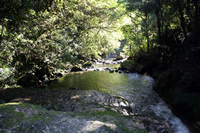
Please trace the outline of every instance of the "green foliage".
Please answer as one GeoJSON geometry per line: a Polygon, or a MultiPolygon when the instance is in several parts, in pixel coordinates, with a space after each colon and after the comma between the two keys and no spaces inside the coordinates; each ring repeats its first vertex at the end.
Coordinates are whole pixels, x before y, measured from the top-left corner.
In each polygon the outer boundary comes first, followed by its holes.
{"type": "Polygon", "coordinates": [[[122,5],[118,5],[115,1],[111,0],[95,1],[89,1],[85,0],[81,1],[74,0],[68,1],[57,1],[49,0],[35,1],[31,0],[25,1],[14,1],[4,0],[0,5],[0,58],[1,56],[0,67],[8,67],[14,70],[15,79],[17,79],[27,73],[34,73],[39,79],[46,74],[48,76],[50,75],[49,68],[57,68],[65,66],[60,64],[71,64],[75,65],[79,64],[79,60],[88,60],[91,58],[97,58],[104,53],[114,52],[114,49],[119,46],[119,39],[121,39],[122,34],[119,28],[124,23],[120,20],[123,16],[125,9],[122,5]],[[37,74],[39,70],[42,74],[37,74]]]}
{"type": "Polygon", "coordinates": [[[172,107],[174,109],[189,120],[199,121],[199,104],[200,106],[199,100],[194,100],[199,98],[199,90],[200,84],[199,80],[200,70],[199,41],[200,19],[199,13],[200,5],[200,1],[194,0],[187,0],[183,1],[177,0],[169,0],[165,1],[159,0],[118,0],[125,5],[127,13],[131,20],[131,24],[124,25],[121,29],[127,42],[127,44],[124,49],[125,53],[129,55],[131,60],[134,60],[135,64],[131,67],[136,71],[142,73],[146,72],[157,79],[154,85],[154,88],[172,107]]]}

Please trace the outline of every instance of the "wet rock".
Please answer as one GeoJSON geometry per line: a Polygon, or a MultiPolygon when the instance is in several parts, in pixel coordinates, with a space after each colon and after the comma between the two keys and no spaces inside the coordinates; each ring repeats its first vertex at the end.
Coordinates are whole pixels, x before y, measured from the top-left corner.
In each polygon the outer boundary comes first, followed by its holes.
{"type": "Polygon", "coordinates": [[[120,70],[117,72],[122,73],[122,71],[120,70]]]}
{"type": "Polygon", "coordinates": [[[109,94],[104,93],[93,90],[78,90],[74,89],[73,91],[68,91],[62,103],[60,103],[60,106],[63,107],[62,110],[63,111],[83,112],[92,111],[95,107],[95,110],[102,107],[103,106],[106,108],[104,109],[109,109],[113,110],[118,113],[126,115],[131,115],[129,114],[133,111],[132,110],[128,102],[128,101],[121,97],[114,96],[110,96],[109,94]]]}
{"type": "Polygon", "coordinates": [[[112,64],[110,61],[107,61],[103,63],[107,65],[112,64]]]}
{"type": "Polygon", "coordinates": [[[57,73],[57,75],[55,76],[59,77],[63,77],[63,74],[61,73],[57,73]]]}
{"type": "Polygon", "coordinates": [[[145,126],[148,131],[152,133],[173,133],[172,129],[171,128],[168,124],[168,123],[165,122],[165,121],[153,119],[154,118],[147,118],[142,121],[145,123],[146,123],[145,126]]]}
{"type": "Polygon", "coordinates": [[[103,71],[103,69],[99,68],[97,68],[96,71],[103,71]]]}
{"type": "Polygon", "coordinates": [[[118,70],[122,70],[122,67],[118,67],[118,70]]]}
{"type": "Polygon", "coordinates": [[[63,112],[49,111],[32,105],[32,106],[26,104],[20,105],[16,105],[12,104],[9,106],[4,106],[4,107],[2,111],[6,113],[5,121],[9,121],[9,123],[7,123],[3,122],[3,119],[0,119],[0,132],[8,132],[12,131],[13,133],[24,132],[44,132],[61,133],[65,133],[66,131],[70,133],[90,133],[88,132],[95,133],[100,133],[104,132],[109,133],[113,133],[118,132],[116,133],[124,132],[124,128],[128,132],[138,132],[143,131],[145,130],[143,124],[136,123],[135,124],[133,120],[129,119],[119,116],[112,116],[112,114],[103,116],[98,114],[94,115],[93,115],[89,113],[80,115],[70,112],[63,112]],[[31,115],[26,115],[27,111],[31,115]],[[15,108],[19,109],[15,112],[15,108]],[[11,112],[7,111],[10,110],[11,112]]]}
{"type": "Polygon", "coordinates": [[[73,67],[71,70],[71,72],[83,71],[81,68],[77,67],[73,67]]]}
{"type": "Polygon", "coordinates": [[[122,60],[124,58],[122,56],[118,56],[117,55],[116,60],[122,60]]]}
{"type": "Polygon", "coordinates": [[[112,69],[110,68],[106,68],[103,70],[107,70],[110,71],[112,69]]]}
{"type": "Polygon", "coordinates": [[[114,70],[109,70],[110,73],[114,73],[114,70]]]}
{"type": "Polygon", "coordinates": [[[90,132],[95,133],[103,133],[101,132],[114,133],[133,132],[145,132],[158,133],[172,133],[172,132],[169,126],[166,122],[152,118],[143,116],[133,116],[128,114],[131,113],[131,109],[128,102],[124,97],[120,96],[114,96],[94,90],[67,90],[60,92],[60,96],[64,99],[58,104],[61,104],[62,110],[64,112],[59,111],[47,110],[35,105],[14,103],[8,103],[0,105],[0,116],[2,115],[4,117],[0,117],[0,132],[10,132],[8,131],[17,132],[48,132],[57,133],[68,132],[77,133],[81,132],[88,133],[90,132]],[[125,115],[129,115],[129,117],[122,117],[121,114],[125,115]],[[74,112],[68,112],[72,110],[74,112]]]}

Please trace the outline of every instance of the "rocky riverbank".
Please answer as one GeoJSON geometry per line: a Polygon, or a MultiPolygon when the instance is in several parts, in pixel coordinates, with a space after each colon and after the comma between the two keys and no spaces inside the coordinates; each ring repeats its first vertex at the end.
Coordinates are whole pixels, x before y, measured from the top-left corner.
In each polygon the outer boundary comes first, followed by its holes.
{"type": "Polygon", "coordinates": [[[104,132],[113,133],[113,132],[118,133],[132,132],[137,133],[146,133],[150,132],[155,133],[172,133],[172,130],[166,122],[152,118],[144,116],[131,114],[129,104],[127,100],[122,97],[108,95],[108,94],[92,90],[66,90],[64,91],[52,91],[48,93],[47,92],[43,98],[43,105],[37,105],[25,103],[25,101],[17,102],[12,102],[0,104],[0,132],[22,132],[26,133],[31,132],[50,132],[61,133],[70,132],[85,133],[89,132],[98,133],[104,132]],[[49,96],[54,96],[53,98],[49,96]]]}
{"type": "MultiPolygon", "coordinates": [[[[112,95],[95,90],[82,90],[78,88],[74,87],[69,88],[64,90],[56,89],[47,89],[32,90],[28,92],[28,90],[22,90],[21,93],[19,88],[15,94],[16,95],[12,95],[12,88],[9,94],[1,93],[6,103],[0,105],[0,117],[3,119],[0,119],[0,131],[5,132],[17,132],[21,131],[26,132],[76,132],[78,133],[85,132],[102,133],[100,132],[119,133],[125,133],[129,132],[140,133],[146,133],[150,132],[155,133],[171,133],[173,132],[169,125],[165,121],[142,114],[133,113],[132,109],[129,104],[128,100],[121,96],[116,95],[112,95]],[[10,99],[3,96],[10,95],[10,99]],[[25,94],[24,91],[29,93],[25,94]]],[[[107,64],[120,64],[122,60],[116,61],[110,60],[112,61],[96,61],[94,64],[104,65],[100,68],[96,66],[88,66],[82,69],[80,73],[83,71],[108,71],[111,73],[116,72],[123,73],[127,73],[131,72],[131,69],[123,71],[121,67],[108,67],[107,64]]],[[[10,89],[1,91],[6,93],[10,89]]],[[[74,77],[78,76],[75,72],[74,77]]]]}
{"type": "Polygon", "coordinates": [[[200,109],[200,93],[199,89],[200,85],[199,80],[199,72],[198,68],[195,67],[197,66],[193,66],[191,61],[184,59],[177,61],[170,65],[170,63],[164,62],[159,61],[154,54],[151,54],[154,52],[144,53],[146,52],[141,52],[141,53],[137,55],[133,58],[130,58],[122,63],[121,66],[123,70],[127,70],[131,72],[136,72],[142,74],[146,74],[151,76],[156,80],[154,85],[153,88],[166,103],[170,106],[173,113],[180,117],[185,124],[187,124],[190,129],[190,131],[196,133],[196,132],[200,132],[200,113],[199,115],[200,109]]]}

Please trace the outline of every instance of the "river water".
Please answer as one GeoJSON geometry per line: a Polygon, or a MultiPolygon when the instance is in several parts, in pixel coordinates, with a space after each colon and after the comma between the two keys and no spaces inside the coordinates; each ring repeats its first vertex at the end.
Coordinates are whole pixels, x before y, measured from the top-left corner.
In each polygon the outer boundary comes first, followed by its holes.
{"type": "Polygon", "coordinates": [[[149,76],[144,75],[140,75],[136,73],[131,74],[109,73],[109,71],[87,71],[85,72],[81,72],[69,74],[64,77],[60,79],[60,87],[64,89],[72,87],[85,90],[96,90],[111,94],[112,95],[116,95],[121,96],[128,100],[129,103],[132,109],[132,113],[136,114],[140,114],[148,116],[155,117],[159,119],[161,119],[169,123],[175,133],[189,133],[189,132],[188,128],[184,125],[180,119],[174,115],[168,107],[166,103],[158,96],[156,92],[153,91],[152,87],[154,83],[154,79],[149,76]]]}

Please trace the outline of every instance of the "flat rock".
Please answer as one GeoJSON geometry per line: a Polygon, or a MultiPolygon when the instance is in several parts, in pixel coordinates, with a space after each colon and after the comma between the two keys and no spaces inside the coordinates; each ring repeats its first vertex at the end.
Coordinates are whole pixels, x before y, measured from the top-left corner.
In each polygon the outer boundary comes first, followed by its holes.
{"type": "MultiPolygon", "coordinates": [[[[58,100],[55,103],[51,100],[51,107],[53,104],[53,108],[49,108],[50,106],[49,104],[41,106],[31,104],[23,103],[8,103],[0,104],[0,132],[21,132],[25,133],[32,132],[40,132],[63,133],[90,133],[88,132],[96,133],[100,133],[104,132],[111,133],[136,132],[150,133],[173,133],[170,127],[166,122],[145,116],[133,114],[128,101],[124,97],[118,96],[112,96],[106,93],[100,92],[96,90],[66,90],[62,91],[57,91],[51,92],[57,95],[58,100]]],[[[51,99],[55,101],[55,97],[51,99]]]]}
{"type": "Polygon", "coordinates": [[[142,123],[135,123],[133,119],[128,119],[125,117],[112,113],[104,115],[97,113],[99,112],[93,113],[78,114],[71,112],[64,112],[49,110],[47,110],[38,106],[34,106],[29,104],[9,103],[0,105],[0,110],[1,110],[0,114],[4,116],[4,117],[0,119],[0,132],[14,132],[12,133],[21,132],[25,133],[32,132],[40,132],[63,133],[67,133],[65,132],[74,133],[100,133],[104,132],[111,133],[115,133],[113,132],[120,133],[126,131],[131,131],[135,132],[146,131],[142,123]]]}

